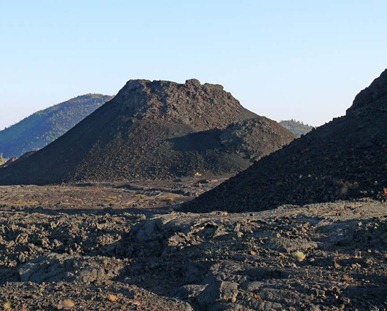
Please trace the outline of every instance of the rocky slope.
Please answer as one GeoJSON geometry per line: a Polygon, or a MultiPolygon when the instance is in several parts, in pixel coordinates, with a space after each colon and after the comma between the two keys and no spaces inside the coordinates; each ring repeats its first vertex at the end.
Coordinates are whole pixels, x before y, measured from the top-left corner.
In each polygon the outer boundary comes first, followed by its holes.
{"type": "Polygon", "coordinates": [[[18,157],[29,151],[41,149],[62,135],[79,122],[106,102],[112,98],[111,96],[96,94],[88,94],[77,97],[43,110],[37,112],[4,130],[0,131],[0,152],[6,158],[18,157]]]}
{"type": "Polygon", "coordinates": [[[215,210],[240,211],[254,211],[274,208],[283,204],[304,204],[370,196],[375,197],[387,196],[387,70],[367,88],[357,95],[352,106],[343,117],[338,118],[300,138],[281,150],[262,159],[247,170],[232,178],[213,190],[204,194],[184,208],[188,211],[208,211],[215,210]]]}
{"type": "Polygon", "coordinates": [[[281,125],[293,133],[298,137],[302,137],[301,136],[306,134],[311,131],[314,127],[299,121],[297,121],[293,119],[289,120],[284,120],[279,122],[281,125]]]}
{"type": "Polygon", "coordinates": [[[218,175],[234,173],[246,168],[255,160],[276,150],[294,139],[293,135],[274,121],[258,116],[242,107],[238,101],[220,85],[201,84],[196,80],[189,80],[184,84],[162,81],[130,80],[108,104],[103,106],[49,146],[21,161],[0,169],[0,183],[6,184],[19,183],[55,183],[71,181],[122,181],[136,179],[164,179],[198,174],[207,175],[218,175]]]}

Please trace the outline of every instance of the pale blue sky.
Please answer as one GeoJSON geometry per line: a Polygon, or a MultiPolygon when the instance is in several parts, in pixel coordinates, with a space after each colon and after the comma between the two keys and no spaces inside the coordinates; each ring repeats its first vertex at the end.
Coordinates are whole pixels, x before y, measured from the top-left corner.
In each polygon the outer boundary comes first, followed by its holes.
{"type": "Polygon", "coordinates": [[[182,82],[192,77],[204,82],[221,84],[252,111],[276,120],[293,118],[318,126],[344,113],[357,93],[366,86],[386,68],[387,42],[387,0],[327,0],[323,1],[301,0],[276,1],[242,0],[202,0],[188,1],[166,0],[162,1],[86,0],[0,0],[0,130],[36,111],[85,93],[115,94],[130,79],[142,78],[182,82]]]}

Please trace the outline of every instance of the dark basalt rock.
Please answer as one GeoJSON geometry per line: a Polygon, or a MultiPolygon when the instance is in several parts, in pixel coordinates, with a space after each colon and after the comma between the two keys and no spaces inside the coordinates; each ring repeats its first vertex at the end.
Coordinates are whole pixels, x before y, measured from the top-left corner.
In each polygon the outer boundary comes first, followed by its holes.
{"type": "Polygon", "coordinates": [[[238,211],[256,211],[275,208],[283,204],[303,204],[364,197],[383,197],[387,191],[387,71],[383,71],[382,75],[356,97],[354,103],[345,116],[336,119],[320,127],[290,144],[282,149],[262,159],[246,170],[186,205],[182,208],[187,211],[211,211],[215,210],[238,211]]]}
{"type": "Polygon", "coordinates": [[[380,77],[374,80],[371,85],[359,93],[355,98],[353,104],[347,111],[347,115],[353,115],[361,113],[368,113],[372,111],[378,112],[387,111],[387,68],[380,76],[380,77]]]}
{"type": "Polygon", "coordinates": [[[79,182],[126,181],[136,179],[166,179],[187,176],[194,176],[197,172],[204,176],[210,176],[236,173],[248,167],[256,160],[274,151],[293,140],[295,136],[275,122],[257,115],[242,107],[238,101],[220,85],[202,84],[197,80],[189,80],[184,84],[165,81],[130,80],[111,101],[101,107],[56,141],[20,162],[16,162],[11,166],[0,169],[0,184],[40,184],[70,182],[79,182]]]}

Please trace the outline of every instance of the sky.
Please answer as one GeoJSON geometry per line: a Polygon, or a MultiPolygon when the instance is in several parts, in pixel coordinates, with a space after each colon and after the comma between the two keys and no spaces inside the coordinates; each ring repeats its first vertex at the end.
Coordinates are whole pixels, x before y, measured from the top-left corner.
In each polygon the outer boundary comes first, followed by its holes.
{"type": "Polygon", "coordinates": [[[55,0],[0,0],[0,130],[11,125],[37,111],[86,93],[116,94],[129,79],[169,80],[181,83],[190,78],[196,78],[202,82],[221,84],[248,109],[277,121],[292,118],[316,126],[321,125],[344,114],[358,92],[366,87],[386,68],[387,42],[387,0],[275,0],[271,1],[251,0],[206,0],[184,1],[180,0],[148,1],[114,0],[55,0]]]}

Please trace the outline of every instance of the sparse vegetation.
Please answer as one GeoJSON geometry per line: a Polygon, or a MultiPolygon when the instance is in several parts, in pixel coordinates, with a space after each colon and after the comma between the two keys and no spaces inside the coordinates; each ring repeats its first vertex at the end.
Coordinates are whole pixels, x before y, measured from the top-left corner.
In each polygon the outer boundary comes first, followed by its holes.
{"type": "Polygon", "coordinates": [[[122,197],[120,195],[116,196],[118,195],[112,195],[103,199],[106,202],[115,202],[121,200],[122,197]]]}
{"type": "Polygon", "coordinates": [[[4,156],[0,153],[0,166],[4,164],[6,161],[6,159],[2,157],[4,156]]]}
{"type": "Polygon", "coordinates": [[[168,204],[172,204],[175,200],[175,198],[173,197],[168,197],[166,200],[168,204]]]}
{"type": "Polygon", "coordinates": [[[15,205],[20,206],[38,206],[39,204],[39,202],[35,200],[24,200],[20,199],[15,201],[15,205]]]}
{"type": "Polygon", "coordinates": [[[305,260],[306,256],[303,252],[299,251],[296,251],[293,255],[293,256],[297,262],[301,262],[305,260]]]}
{"type": "Polygon", "coordinates": [[[13,308],[11,308],[11,303],[8,301],[3,304],[3,308],[5,311],[9,311],[13,308]]]}
{"type": "Polygon", "coordinates": [[[112,294],[108,294],[107,299],[111,302],[116,302],[118,301],[118,297],[116,295],[112,294]]]}
{"type": "Polygon", "coordinates": [[[75,305],[75,303],[70,299],[66,299],[64,300],[59,304],[58,309],[63,310],[70,310],[74,309],[75,305]]]}

